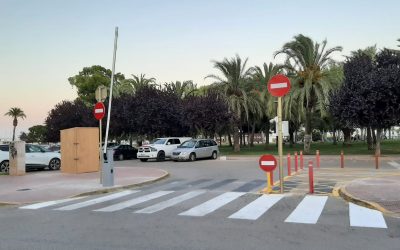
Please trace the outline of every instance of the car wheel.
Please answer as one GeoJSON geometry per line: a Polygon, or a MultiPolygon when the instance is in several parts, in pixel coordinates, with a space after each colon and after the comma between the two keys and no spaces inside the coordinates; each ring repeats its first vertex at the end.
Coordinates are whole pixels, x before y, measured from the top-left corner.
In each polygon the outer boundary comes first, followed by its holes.
{"type": "Polygon", "coordinates": [[[189,157],[189,160],[192,161],[196,161],[196,157],[195,153],[191,153],[189,157]]]}
{"type": "Polygon", "coordinates": [[[217,156],[218,156],[216,151],[215,150],[212,154],[211,158],[215,160],[216,158],[217,160],[217,156]]]}
{"type": "Polygon", "coordinates": [[[119,162],[120,161],[124,160],[124,158],[123,154],[120,154],[118,157],[119,162]]]}
{"type": "Polygon", "coordinates": [[[59,170],[61,165],[61,163],[60,159],[54,158],[55,159],[51,159],[48,166],[50,170],[59,170]]]}
{"type": "Polygon", "coordinates": [[[9,173],[9,161],[5,160],[6,161],[1,162],[0,167],[0,172],[5,173],[9,173]]]}
{"type": "Polygon", "coordinates": [[[141,162],[147,162],[149,160],[147,159],[140,159],[141,162]]]}
{"type": "Polygon", "coordinates": [[[164,161],[165,159],[165,152],[164,151],[160,151],[157,155],[157,161],[164,161]]]}

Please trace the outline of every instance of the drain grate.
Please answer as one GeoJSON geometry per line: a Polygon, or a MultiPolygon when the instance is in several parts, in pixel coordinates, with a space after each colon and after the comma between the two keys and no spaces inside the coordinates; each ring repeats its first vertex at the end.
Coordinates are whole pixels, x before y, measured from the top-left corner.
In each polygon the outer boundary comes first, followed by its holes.
{"type": "Polygon", "coordinates": [[[32,189],[29,188],[25,188],[16,190],[17,191],[28,191],[32,189]]]}

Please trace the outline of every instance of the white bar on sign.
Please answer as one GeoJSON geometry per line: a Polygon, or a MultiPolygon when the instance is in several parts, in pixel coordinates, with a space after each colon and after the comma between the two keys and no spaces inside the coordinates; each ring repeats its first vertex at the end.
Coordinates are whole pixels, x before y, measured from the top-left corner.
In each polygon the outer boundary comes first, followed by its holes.
{"type": "Polygon", "coordinates": [[[273,161],[261,161],[261,165],[266,166],[274,166],[275,164],[275,162],[273,161]]]}
{"type": "Polygon", "coordinates": [[[271,83],[270,88],[272,89],[287,88],[287,83],[285,82],[283,83],[271,83]]]}
{"type": "Polygon", "coordinates": [[[95,111],[96,115],[98,113],[103,113],[104,112],[103,109],[95,109],[95,111]]]}

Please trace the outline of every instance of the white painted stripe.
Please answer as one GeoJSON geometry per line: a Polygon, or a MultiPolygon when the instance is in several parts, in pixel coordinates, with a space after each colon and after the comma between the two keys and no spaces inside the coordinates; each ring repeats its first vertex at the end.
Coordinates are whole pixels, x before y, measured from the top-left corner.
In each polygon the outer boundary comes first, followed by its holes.
{"type": "Polygon", "coordinates": [[[55,205],[72,201],[84,198],[86,197],[84,196],[80,197],[77,197],[64,199],[51,201],[38,203],[25,206],[21,207],[18,208],[20,209],[30,209],[35,210],[33,209],[38,209],[55,205]]]}
{"type": "Polygon", "coordinates": [[[274,166],[275,165],[275,161],[261,161],[261,165],[266,166],[274,166]]]}
{"type": "Polygon", "coordinates": [[[154,193],[153,193],[139,197],[113,205],[103,208],[95,210],[93,211],[106,212],[112,212],[124,209],[125,208],[131,207],[138,204],[143,203],[150,200],[155,199],[160,197],[174,192],[175,191],[159,191],[154,193]]]}
{"type": "Polygon", "coordinates": [[[134,213],[144,213],[149,214],[160,211],[162,210],[173,206],[189,199],[193,198],[206,192],[205,190],[195,190],[197,191],[192,191],[176,197],[171,199],[154,205],[137,211],[134,213]]]}
{"type": "Polygon", "coordinates": [[[306,196],[289,216],[285,221],[286,222],[297,223],[316,224],[322,212],[328,198],[327,196],[306,196]]]}
{"type": "Polygon", "coordinates": [[[101,197],[83,202],[70,205],[55,209],[53,210],[62,210],[60,211],[73,210],[89,206],[104,202],[119,198],[124,196],[129,195],[140,191],[136,190],[127,190],[125,191],[124,191],[101,197]]]}
{"type": "Polygon", "coordinates": [[[258,198],[237,212],[228,217],[230,218],[237,219],[239,219],[256,220],[272,207],[275,204],[285,196],[283,195],[277,195],[273,194],[271,195],[263,195],[258,198]]]}
{"type": "Polygon", "coordinates": [[[287,83],[285,82],[283,83],[272,83],[270,86],[271,89],[273,89],[286,88],[287,87],[287,83]]]}
{"type": "Polygon", "coordinates": [[[95,113],[102,113],[105,111],[102,109],[95,109],[95,113]]]}
{"type": "Polygon", "coordinates": [[[388,162],[388,164],[398,169],[400,169],[400,164],[396,162],[392,161],[388,162]]]}
{"type": "Polygon", "coordinates": [[[352,203],[349,203],[349,208],[350,226],[355,227],[360,227],[381,228],[387,228],[387,226],[384,218],[382,213],[379,211],[363,207],[360,206],[352,203]]]}
{"type": "Polygon", "coordinates": [[[223,194],[222,194],[206,202],[184,212],[179,214],[179,215],[190,216],[203,216],[208,214],[227,204],[232,201],[245,194],[244,192],[228,192],[223,194]]]}

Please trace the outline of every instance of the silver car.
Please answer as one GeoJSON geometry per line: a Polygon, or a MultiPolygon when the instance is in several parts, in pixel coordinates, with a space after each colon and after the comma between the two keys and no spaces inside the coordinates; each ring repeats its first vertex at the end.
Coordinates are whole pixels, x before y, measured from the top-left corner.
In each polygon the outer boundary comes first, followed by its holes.
{"type": "Polygon", "coordinates": [[[175,161],[182,160],[187,160],[194,161],[200,158],[206,158],[217,159],[219,153],[219,149],[217,144],[214,140],[208,139],[193,139],[186,141],[179,146],[174,150],[173,150],[171,158],[175,161]]]}

